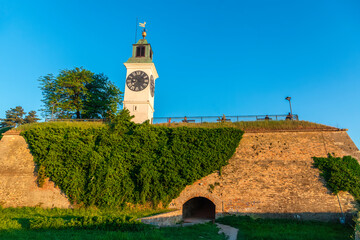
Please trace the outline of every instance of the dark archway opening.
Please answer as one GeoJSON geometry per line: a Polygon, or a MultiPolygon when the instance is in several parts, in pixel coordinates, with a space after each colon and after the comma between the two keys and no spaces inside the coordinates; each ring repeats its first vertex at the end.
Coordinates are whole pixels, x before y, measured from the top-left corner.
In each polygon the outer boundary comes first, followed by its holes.
{"type": "Polygon", "coordinates": [[[215,205],[213,202],[206,198],[202,197],[196,197],[187,201],[183,206],[183,219],[191,218],[206,219],[215,219],[215,205]]]}

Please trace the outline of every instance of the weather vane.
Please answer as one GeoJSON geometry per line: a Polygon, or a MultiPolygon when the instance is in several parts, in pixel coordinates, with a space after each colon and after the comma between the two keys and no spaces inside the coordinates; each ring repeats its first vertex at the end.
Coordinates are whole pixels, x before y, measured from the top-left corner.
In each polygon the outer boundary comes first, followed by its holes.
{"type": "Polygon", "coordinates": [[[144,28],[142,34],[144,40],[146,36],[146,22],[140,23],[138,23],[138,18],[136,18],[136,24],[135,39],[135,44],[137,41],[137,30],[138,26],[139,26],[144,28]]]}
{"type": "Polygon", "coordinates": [[[139,23],[139,26],[144,28],[142,34],[144,40],[146,36],[146,26],[145,28],[146,22],[142,23],[139,23]]]}
{"type": "Polygon", "coordinates": [[[139,23],[139,26],[145,28],[146,22],[142,23],[139,23]]]}

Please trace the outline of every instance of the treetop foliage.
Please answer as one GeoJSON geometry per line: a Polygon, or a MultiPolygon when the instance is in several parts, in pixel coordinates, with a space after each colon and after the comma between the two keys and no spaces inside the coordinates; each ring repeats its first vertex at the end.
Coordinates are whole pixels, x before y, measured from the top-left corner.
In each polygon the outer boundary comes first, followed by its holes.
{"type": "Polygon", "coordinates": [[[36,114],[36,111],[30,111],[27,116],[26,113],[22,107],[20,106],[16,106],[16,107],[6,111],[6,115],[5,119],[2,119],[1,126],[2,127],[16,127],[21,125],[24,124],[37,122],[39,119],[36,114]]]}
{"type": "Polygon", "coordinates": [[[40,84],[40,88],[42,91],[44,107],[42,110],[46,116],[61,118],[92,119],[105,118],[112,118],[118,111],[119,106],[122,101],[122,92],[110,81],[106,75],[102,74],[96,74],[83,68],[77,68],[66,70],[61,70],[57,76],[50,74],[39,78],[40,84]]]}
{"type": "Polygon", "coordinates": [[[128,203],[139,203],[152,202],[155,206],[160,202],[166,205],[174,198],[188,185],[203,177],[208,175],[226,165],[238,145],[243,133],[241,130],[232,128],[189,128],[185,127],[173,128],[154,126],[147,123],[141,124],[136,124],[130,121],[131,117],[127,111],[123,111],[114,118],[111,124],[101,128],[55,127],[32,128],[22,133],[28,143],[38,168],[38,181],[40,185],[44,182],[45,177],[49,177],[69,198],[71,202],[91,206],[121,206],[128,203]]]}

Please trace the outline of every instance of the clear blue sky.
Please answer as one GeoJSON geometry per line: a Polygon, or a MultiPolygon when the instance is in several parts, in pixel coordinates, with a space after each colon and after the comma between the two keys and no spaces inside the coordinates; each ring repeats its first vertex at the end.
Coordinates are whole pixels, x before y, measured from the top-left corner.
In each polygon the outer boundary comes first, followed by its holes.
{"type": "Polygon", "coordinates": [[[288,102],[284,98],[288,95],[292,97],[293,110],[301,119],[348,129],[353,140],[360,147],[360,0],[295,0],[201,1],[65,1],[30,1],[0,0],[0,118],[5,116],[5,111],[20,104],[27,111],[40,109],[42,96],[39,87],[38,78],[49,73],[58,73],[60,69],[82,66],[96,73],[104,72],[123,91],[125,86],[125,68],[123,64],[131,55],[131,46],[134,42],[135,25],[136,17],[147,22],[148,39],[154,50],[154,59],[160,78],[156,81],[155,102],[155,116],[213,115],[286,114],[289,110],[288,102]]]}

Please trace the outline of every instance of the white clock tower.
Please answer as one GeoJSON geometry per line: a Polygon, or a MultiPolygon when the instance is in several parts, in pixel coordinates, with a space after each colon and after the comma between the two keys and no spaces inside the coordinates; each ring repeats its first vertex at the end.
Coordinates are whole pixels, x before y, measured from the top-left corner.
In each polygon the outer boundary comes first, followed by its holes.
{"type": "Polygon", "coordinates": [[[143,38],[133,45],[132,57],[127,60],[124,64],[127,70],[123,106],[130,111],[130,115],[135,117],[131,120],[138,124],[148,120],[152,123],[154,110],[154,99],[155,81],[158,77],[157,71],[153,62],[153,52],[151,46],[145,38],[146,34],[145,29],[142,34],[143,38]]]}

